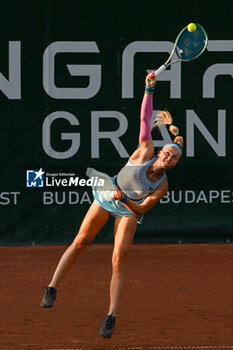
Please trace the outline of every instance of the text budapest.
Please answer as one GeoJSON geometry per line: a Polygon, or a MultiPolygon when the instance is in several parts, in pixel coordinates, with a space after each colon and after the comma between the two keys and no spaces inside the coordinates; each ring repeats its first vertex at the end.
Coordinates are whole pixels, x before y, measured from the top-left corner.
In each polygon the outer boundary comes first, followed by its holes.
{"type": "Polygon", "coordinates": [[[216,202],[223,203],[232,203],[233,201],[233,194],[232,190],[218,190],[212,189],[214,190],[203,190],[197,191],[189,190],[181,191],[183,190],[175,191],[169,191],[160,201],[161,204],[172,203],[178,204],[181,203],[191,204],[192,203],[203,203],[207,204],[216,202]]]}

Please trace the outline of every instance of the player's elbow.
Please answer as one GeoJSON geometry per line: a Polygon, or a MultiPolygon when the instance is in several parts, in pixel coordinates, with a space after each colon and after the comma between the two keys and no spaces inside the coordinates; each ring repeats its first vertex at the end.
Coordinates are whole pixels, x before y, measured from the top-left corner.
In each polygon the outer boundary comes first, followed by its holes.
{"type": "Polygon", "coordinates": [[[143,215],[151,209],[154,205],[152,206],[145,205],[141,205],[141,207],[140,205],[137,211],[138,212],[137,216],[139,216],[143,215]]]}
{"type": "Polygon", "coordinates": [[[132,209],[128,207],[128,209],[133,215],[134,213],[134,215],[139,217],[139,216],[143,215],[142,210],[141,212],[140,208],[134,209],[136,208],[132,209]]]}
{"type": "Polygon", "coordinates": [[[131,212],[133,214],[136,216],[138,216],[138,217],[144,214],[145,214],[146,210],[141,206],[140,205],[136,207],[138,208],[133,208],[133,209],[128,207],[128,208],[131,212]]]}
{"type": "Polygon", "coordinates": [[[140,207],[137,209],[137,214],[135,215],[139,216],[143,215],[147,212],[146,208],[138,206],[140,207]]]}

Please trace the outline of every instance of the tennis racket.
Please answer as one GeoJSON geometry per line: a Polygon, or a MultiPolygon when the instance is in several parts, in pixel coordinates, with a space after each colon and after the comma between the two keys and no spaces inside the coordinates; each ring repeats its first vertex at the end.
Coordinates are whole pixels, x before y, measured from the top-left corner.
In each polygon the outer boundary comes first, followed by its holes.
{"type": "Polygon", "coordinates": [[[190,32],[187,27],[183,28],[177,37],[172,51],[167,61],[159,68],[153,73],[157,76],[162,72],[169,66],[177,62],[187,62],[193,60],[197,58],[205,51],[208,41],[208,37],[206,32],[204,28],[199,24],[195,23],[196,30],[190,32]],[[174,52],[176,52],[178,59],[171,61],[174,52]]]}

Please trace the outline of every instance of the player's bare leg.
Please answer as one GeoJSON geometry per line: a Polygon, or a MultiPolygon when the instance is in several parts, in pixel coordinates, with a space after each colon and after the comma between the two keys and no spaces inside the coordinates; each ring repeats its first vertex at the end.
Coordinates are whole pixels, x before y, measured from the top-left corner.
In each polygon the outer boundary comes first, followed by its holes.
{"type": "Polygon", "coordinates": [[[110,304],[109,311],[104,320],[100,333],[103,337],[109,338],[112,334],[115,323],[117,309],[123,288],[126,272],[126,268],[128,253],[133,240],[137,225],[137,218],[131,217],[123,217],[115,219],[115,237],[113,253],[112,258],[112,276],[110,286],[110,304]]]}
{"type": "Polygon", "coordinates": [[[62,256],[58,264],[52,279],[47,288],[43,299],[41,305],[43,307],[52,307],[56,297],[56,289],[59,284],[63,278],[73,266],[81,252],[83,252],[90,244],[97,234],[102,228],[109,219],[109,213],[107,212],[95,203],[93,203],[89,209],[82,223],[78,233],[73,242],[66,250],[62,256]]]}

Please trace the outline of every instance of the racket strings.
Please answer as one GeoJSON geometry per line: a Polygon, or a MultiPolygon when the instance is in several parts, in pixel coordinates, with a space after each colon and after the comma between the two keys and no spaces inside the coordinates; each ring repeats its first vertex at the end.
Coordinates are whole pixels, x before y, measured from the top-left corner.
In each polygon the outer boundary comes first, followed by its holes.
{"type": "Polygon", "coordinates": [[[183,60],[191,60],[196,57],[202,52],[205,47],[206,43],[206,37],[204,33],[201,29],[202,28],[197,28],[194,32],[190,32],[186,30],[182,33],[178,40],[176,50],[178,57],[182,59],[183,60]]]}

